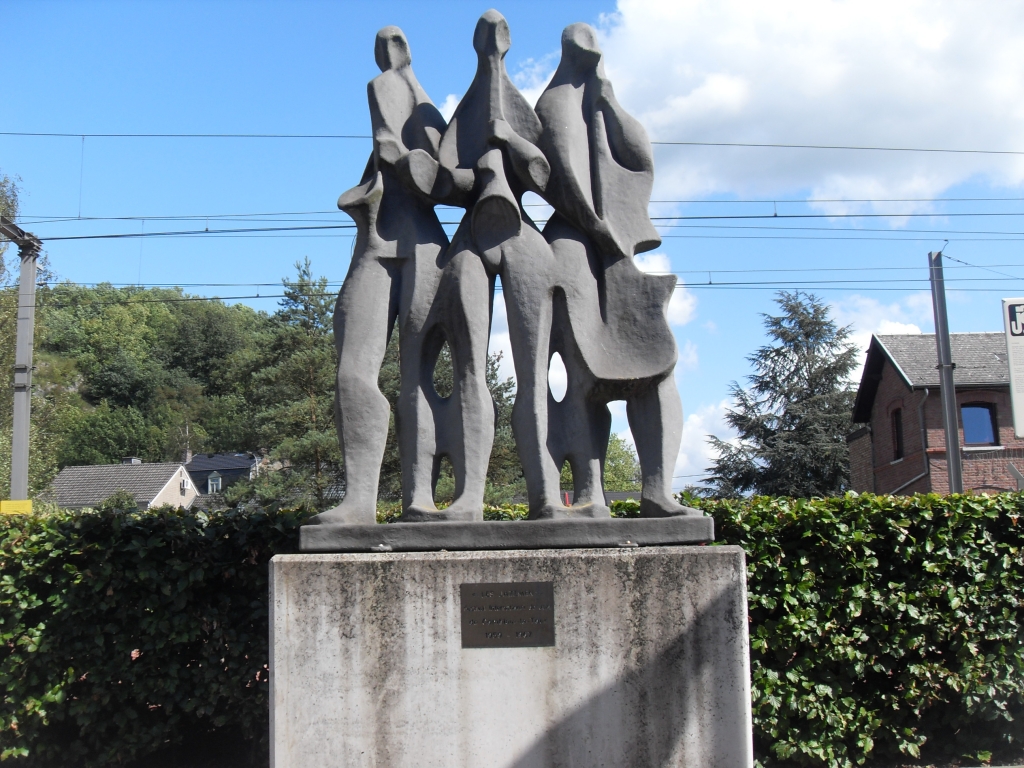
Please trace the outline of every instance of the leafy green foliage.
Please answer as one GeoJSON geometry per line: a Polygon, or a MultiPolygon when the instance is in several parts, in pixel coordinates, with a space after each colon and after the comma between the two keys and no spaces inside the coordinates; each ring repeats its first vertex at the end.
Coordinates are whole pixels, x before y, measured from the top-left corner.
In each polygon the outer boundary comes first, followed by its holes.
{"type": "Polygon", "coordinates": [[[827,306],[815,296],[798,292],[780,292],[776,300],[783,314],[777,316],[763,315],[770,344],[762,347],[748,358],[756,371],[749,377],[750,389],[744,389],[734,382],[729,390],[735,401],[735,409],[727,411],[726,420],[740,435],[738,445],[713,437],[709,438],[719,455],[710,471],[711,494],[722,498],[752,491],[757,494],[801,497],[828,496],[842,493],[849,485],[849,457],[845,437],[850,432],[854,394],[848,377],[856,365],[856,349],[849,341],[849,328],[838,328],[830,318],[827,306]]]}
{"type": "MultiPolygon", "coordinates": [[[[603,479],[605,491],[637,491],[641,489],[641,472],[637,455],[632,445],[613,432],[609,437],[604,466],[603,479]]],[[[560,487],[564,490],[573,490],[573,473],[567,460],[563,465],[560,475],[560,487]]]]}
{"type": "MultiPolygon", "coordinates": [[[[20,190],[18,185],[19,177],[12,178],[0,171],[0,214],[13,222],[18,216],[20,190]]],[[[6,280],[6,265],[3,260],[8,247],[8,242],[0,242],[0,285],[6,280]]]]}
{"type": "MultiPolygon", "coordinates": [[[[62,283],[37,291],[36,353],[30,455],[30,486],[35,494],[45,488],[61,466],[115,462],[129,454],[147,461],[180,460],[184,450],[254,450],[259,447],[254,407],[248,404],[246,388],[253,381],[250,363],[274,333],[273,318],[242,306],[227,306],[219,302],[193,301],[179,290],[124,288],[102,285],[92,288],[62,283]]],[[[11,288],[0,290],[0,330],[13,325],[16,291],[11,288]]],[[[9,388],[0,391],[0,432],[8,427],[10,405],[9,388]]],[[[0,477],[9,473],[9,451],[0,446],[0,477]]]]}
{"type": "MultiPolygon", "coordinates": [[[[248,451],[268,455],[272,471],[228,489],[229,503],[279,503],[316,511],[335,504],[343,488],[343,467],[334,424],[335,353],[332,322],[334,294],[306,260],[295,263],[295,277],[282,279],[284,294],[277,312],[270,314],[186,295],[181,290],[59,284],[39,288],[29,486],[39,494],[63,466],[115,463],[128,454],[149,461],[180,461],[186,452],[248,451]]],[[[524,483],[510,424],[515,382],[498,378],[500,354],[488,358],[487,381],[496,405],[496,434],[488,472],[489,502],[511,501],[524,483]]],[[[392,408],[392,419],[381,474],[381,498],[401,498],[400,468],[393,415],[399,392],[398,333],[394,333],[378,381],[392,408]]],[[[0,387],[0,484],[6,490],[10,471],[11,388],[0,387]]],[[[13,339],[17,297],[15,288],[0,279],[0,332],[13,339]]],[[[451,361],[446,347],[438,372],[440,389],[451,391],[451,361]]],[[[13,344],[0,348],[0,369],[13,370],[13,344]]],[[[440,480],[441,498],[455,486],[449,471],[440,480]]]]}
{"type": "Polygon", "coordinates": [[[851,494],[838,498],[811,500],[760,497],[744,501],[686,499],[715,518],[718,543],[739,544],[747,552],[755,747],[763,766],[854,766],[870,760],[913,762],[920,756],[942,759],[969,757],[980,762],[985,751],[1021,747],[1020,719],[1024,713],[1024,540],[1019,519],[1024,507],[1023,494],[895,497],[851,494]]]}
{"type": "MultiPolygon", "coordinates": [[[[755,750],[761,766],[853,766],[988,757],[1020,746],[1024,698],[1024,544],[1020,521],[1024,495],[882,497],[850,494],[839,498],[808,500],[758,497],[742,500],[682,499],[715,517],[718,544],[739,544],[747,553],[755,750]]],[[[111,499],[105,510],[74,512],[45,510],[32,516],[3,516],[0,525],[0,757],[32,756],[33,765],[105,765],[137,758],[204,733],[242,733],[254,744],[265,738],[267,717],[267,562],[274,553],[294,551],[304,511],[258,507],[196,516],[168,509],[126,512],[127,499],[111,499]]],[[[486,507],[486,520],[523,520],[525,504],[486,507]]],[[[392,522],[401,510],[396,503],[380,505],[378,522],[392,522]]],[[[613,502],[615,516],[637,516],[637,502],[613,502]]]]}
{"type": "Polygon", "coordinates": [[[138,510],[138,505],[134,495],[124,489],[119,489],[113,494],[101,502],[97,509],[101,512],[130,512],[138,510]]]}
{"type": "Polygon", "coordinates": [[[302,514],[294,511],[232,511],[196,517],[167,508],[142,512],[105,511],[61,512],[0,518],[0,759],[31,755],[34,765],[97,766],[119,763],[215,729],[235,729],[257,742],[265,738],[267,715],[267,562],[274,553],[293,551],[302,514]]]}
{"type": "MultiPolygon", "coordinates": [[[[512,378],[501,379],[498,374],[502,356],[500,352],[487,357],[486,382],[495,405],[495,435],[487,471],[487,489],[485,501],[492,504],[508,502],[517,494],[525,495],[525,484],[511,425],[511,416],[515,393],[515,384],[512,378]]],[[[401,467],[395,422],[400,389],[399,335],[396,328],[391,337],[378,378],[378,387],[391,406],[388,436],[380,473],[379,498],[387,503],[401,499],[401,467]]],[[[435,391],[443,397],[451,395],[454,384],[450,347],[444,343],[435,366],[433,380],[435,391]]],[[[445,504],[452,502],[455,486],[449,463],[446,458],[442,463],[435,496],[438,503],[445,504]]]]}

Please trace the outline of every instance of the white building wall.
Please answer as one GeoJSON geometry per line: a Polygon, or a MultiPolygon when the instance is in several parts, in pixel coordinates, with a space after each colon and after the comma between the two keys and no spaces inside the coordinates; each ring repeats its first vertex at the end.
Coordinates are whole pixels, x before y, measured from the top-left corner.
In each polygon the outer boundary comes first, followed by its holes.
{"type": "Polygon", "coordinates": [[[196,487],[186,469],[182,465],[164,487],[149,504],[149,508],[165,505],[169,505],[189,509],[198,495],[196,487]],[[186,481],[184,490],[181,486],[182,480],[186,481]]]}

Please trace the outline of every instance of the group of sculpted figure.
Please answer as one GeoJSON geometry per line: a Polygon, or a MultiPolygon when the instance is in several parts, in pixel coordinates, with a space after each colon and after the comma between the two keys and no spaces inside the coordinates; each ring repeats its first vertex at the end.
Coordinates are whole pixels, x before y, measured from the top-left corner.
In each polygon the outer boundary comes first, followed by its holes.
{"type": "Polygon", "coordinates": [[[506,302],[517,388],[511,421],[527,485],[530,518],[608,517],[601,475],[612,423],[608,402],[624,399],[642,473],[641,517],[660,517],[696,513],[672,500],[671,475],[681,438],[683,408],[672,376],[678,352],[665,315],[676,278],[644,274],[632,258],[661,244],[647,212],[653,181],[653,155],[645,130],[618,103],[605,73],[594,29],[578,22],[563,31],[561,62],[534,109],[509,79],[504,63],[511,37],[505,17],[491,9],[479,19],[472,42],[479,58],[475,78],[447,124],[413,74],[408,40],[398,27],[386,27],[376,34],[375,59],[382,73],[367,85],[374,147],[360,184],[342,195],[337,203],[358,225],[349,271],[338,298],[334,319],[338,359],[336,415],[348,486],[342,504],[317,516],[321,524],[374,524],[379,473],[388,431],[389,405],[376,383],[391,332],[398,326],[401,384],[395,419],[402,467],[403,521],[481,521],[486,474],[494,435],[495,410],[485,377],[495,279],[500,276],[506,302]],[[451,351],[454,381],[450,396],[440,397],[433,386],[433,369],[445,342],[451,351]],[[435,507],[434,492],[442,458],[448,456],[455,479],[455,499],[445,510],[435,507]],[[521,204],[527,190],[536,193],[555,210],[541,231],[521,204]],[[566,395],[557,403],[548,387],[549,363],[557,351],[568,373],[566,395]],[[437,203],[465,208],[466,212],[450,242],[434,210],[437,203]],[[568,459],[574,480],[574,503],[566,507],[559,490],[560,467],[568,459]]]}

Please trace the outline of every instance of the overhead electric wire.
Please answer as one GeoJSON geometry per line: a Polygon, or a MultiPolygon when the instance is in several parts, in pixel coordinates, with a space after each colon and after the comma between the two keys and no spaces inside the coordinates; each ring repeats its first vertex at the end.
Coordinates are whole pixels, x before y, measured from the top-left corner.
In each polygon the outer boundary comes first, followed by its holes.
{"type": "MultiPolygon", "coordinates": [[[[819,290],[900,291],[914,290],[912,286],[894,287],[894,283],[921,284],[921,288],[930,281],[926,278],[814,280],[713,281],[712,274],[827,271],[878,271],[872,267],[859,268],[832,268],[737,270],[689,270],[659,274],[709,274],[708,282],[677,282],[677,287],[689,289],[770,290],[813,287],[819,290]],[[888,287],[879,287],[877,283],[884,283],[888,287]]],[[[179,303],[252,299],[272,299],[283,298],[290,294],[257,294],[223,296],[189,296],[150,298],[127,297],[110,301],[85,301],[63,302],[46,300],[36,306],[70,307],[77,306],[116,305],[134,303],[179,303]]],[[[118,284],[122,287],[134,287],[144,289],[159,287],[172,288],[197,287],[271,287],[281,283],[194,283],[175,285],[152,285],[118,284]]],[[[1006,279],[1020,280],[1024,278],[998,273],[999,278],[949,278],[946,283],[981,282],[994,282],[1005,283],[1006,279]]],[[[972,292],[1001,292],[1001,288],[950,287],[951,291],[972,292]]],[[[336,291],[326,292],[294,292],[310,297],[331,298],[337,295],[336,291]]],[[[988,265],[971,265],[961,262],[962,268],[989,269],[988,265]]],[[[912,267],[882,267],[877,270],[912,270],[912,267]]],[[[66,283],[42,283],[38,285],[60,287],[66,283]]],[[[117,287],[110,283],[97,283],[94,287],[106,285],[117,287]]],[[[327,282],[327,286],[343,284],[340,282],[327,282]]],[[[1024,265],[990,265],[1016,267],[1024,265]]],[[[498,285],[495,290],[502,291],[502,286],[498,285]]],[[[71,287],[79,287],[72,282],[71,287]]]]}
{"type": "Polygon", "coordinates": [[[352,134],[295,134],[273,133],[88,133],[0,131],[1,136],[68,138],[202,138],[229,139],[372,139],[372,135],[352,134]]]}
{"type": "Polygon", "coordinates": [[[873,241],[896,242],[936,242],[941,239],[950,242],[1021,242],[1024,238],[1020,236],[1008,237],[954,237],[940,236],[927,238],[923,237],[899,237],[869,236],[781,235],[757,234],[749,235],[705,234],[663,234],[661,239],[707,239],[718,240],[741,239],[773,240],[816,241],[873,241]]]}
{"type": "MultiPolygon", "coordinates": [[[[777,273],[854,272],[906,271],[919,272],[921,268],[914,266],[881,267],[815,267],[728,269],[695,269],[676,270],[669,272],[655,272],[650,274],[670,274],[680,276],[695,274],[703,275],[714,274],[773,274],[777,273]]],[[[282,282],[229,282],[207,283],[114,283],[107,281],[92,283],[67,283],[63,281],[38,281],[37,287],[57,287],[68,285],[75,287],[96,287],[100,286],[144,288],[238,287],[279,287],[282,282]]],[[[1002,264],[976,265],[960,262],[963,266],[949,266],[948,270],[1007,268],[1024,268],[1024,264],[1002,264]]],[[[341,286],[343,281],[333,281],[328,280],[326,286],[341,286]]],[[[1024,279],[1024,277],[1005,275],[1012,279],[1024,279]]],[[[951,278],[950,281],[955,282],[961,278],[951,278]]],[[[929,278],[918,278],[926,282],[929,278]]]]}
{"type": "MultiPolygon", "coordinates": [[[[1024,216],[1024,213],[1008,212],[983,212],[975,213],[920,214],[910,213],[870,214],[828,214],[738,215],[716,216],[674,216],[652,217],[662,228],[678,228],[685,225],[664,222],[688,221],[755,220],[827,219],[937,217],[1024,216]]],[[[53,241],[168,237],[190,235],[231,235],[251,233],[293,232],[304,231],[354,229],[355,223],[342,223],[281,227],[263,227],[165,231],[158,232],[114,233],[89,235],[37,236],[41,241],[53,241]]],[[[443,225],[457,226],[460,222],[445,221],[443,225]]],[[[998,234],[1016,235],[1016,232],[999,232],[998,234]]],[[[855,233],[857,230],[828,230],[855,233]]],[[[886,230],[898,234],[901,230],[886,230]]],[[[537,224],[544,224],[544,220],[537,220],[537,224]]],[[[951,233],[955,230],[940,230],[951,233]]]]}
{"type": "MultiPolygon", "coordinates": [[[[34,223],[92,221],[172,220],[239,219],[258,217],[302,216],[340,214],[336,208],[326,210],[231,213],[163,215],[91,216],[20,214],[19,220],[34,223]]],[[[858,203],[902,202],[1017,202],[1024,201],[1023,197],[975,198],[813,198],[795,198],[728,200],[689,199],[667,200],[651,200],[650,204],[771,204],[858,203]]],[[[550,207],[549,203],[524,203],[524,207],[550,207]]],[[[438,207],[456,209],[459,207],[438,205],[438,207]]],[[[945,215],[936,212],[936,216],[945,215]]]]}
{"type": "Polygon", "coordinates": [[[945,254],[944,249],[939,252],[945,259],[953,261],[964,266],[960,268],[970,268],[981,269],[1004,277],[1008,277],[1012,279],[1017,279],[1012,276],[1002,272],[999,272],[989,267],[985,267],[974,265],[951,256],[945,254]]]}
{"type": "Polygon", "coordinates": [[[651,141],[653,145],[672,146],[736,147],[747,148],[810,149],[819,150],[840,150],[927,153],[962,154],[1003,155],[1024,155],[1024,150],[994,150],[972,149],[899,147],[844,145],[796,144],[776,143],[724,142],[651,141]]]}
{"type": "Polygon", "coordinates": [[[651,200],[650,203],[663,204],[758,204],[781,203],[793,204],[802,203],[866,203],[889,202],[998,202],[1002,201],[1013,202],[1024,200],[1020,197],[976,198],[943,198],[863,198],[859,199],[847,198],[773,198],[722,200],[696,199],[664,200],[651,200]]]}
{"type": "MultiPolygon", "coordinates": [[[[859,145],[796,144],[761,142],[713,142],[652,140],[652,144],[658,146],[672,146],[798,149],[860,151],[1001,155],[1024,155],[1024,151],[1016,150],[898,147],[859,145]]],[[[373,136],[364,134],[301,134],[279,133],[95,133],[0,131],[1,136],[68,138],[186,138],[221,139],[343,139],[370,140],[373,136]]]]}
{"type": "MultiPolygon", "coordinates": [[[[249,299],[275,299],[284,298],[287,294],[253,294],[248,295],[197,297],[189,296],[172,298],[146,299],[127,298],[110,301],[48,302],[35,301],[35,308],[51,307],[58,308],[122,305],[134,303],[189,303],[209,301],[225,301],[249,299]]],[[[679,283],[678,287],[701,289],[772,291],[784,290],[794,286],[786,283],[760,284],[749,285],[740,283],[704,284],[687,284],[679,283]]],[[[906,292],[908,288],[884,287],[864,287],[856,289],[860,292],[906,292]]],[[[978,293],[1001,293],[1001,288],[948,288],[952,291],[978,293]]],[[[302,294],[310,297],[333,298],[337,296],[337,292],[321,294],[302,294]]],[[[822,291],[840,290],[847,291],[850,287],[840,287],[822,286],[816,289],[822,291]]],[[[502,292],[501,287],[496,287],[495,291],[502,292]]]]}

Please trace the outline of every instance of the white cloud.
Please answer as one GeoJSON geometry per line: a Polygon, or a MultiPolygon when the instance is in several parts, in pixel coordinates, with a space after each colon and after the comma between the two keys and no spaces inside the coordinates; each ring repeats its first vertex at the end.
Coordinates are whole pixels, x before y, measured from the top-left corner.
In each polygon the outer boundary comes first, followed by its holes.
{"type": "Polygon", "coordinates": [[[535,105],[550,80],[559,61],[560,51],[556,49],[538,59],[529,58],[519,63],[510,77],[531,105],[535,105]]]}
{"type": "Polygon", "coordinates": [[[725,421],[725,411],[731,404],[728,399],[700,408],[685,418],[683,434],[680,450],[675,465],[673,487],[678,490],[689,484],[699,484],[716,457],[716,453],[707,441],[710,434],[727,441],[735,440],[735,433],[725,421]]]}
{"type": "MultiPolygon", "coordinates": [[[[1009,149],[1018,148],[1024,126],[1024,3],[977,4],[937,0],[839,2],[820,0],[619,0],[617,12],[603,17],[600,32],[608,74],[622,103],[643,122],[654,140],[1009,149]]],[[[757,194],[808,191],[815,197],[872,198],[931,197],[968,178],[1008,185],[1024,183],[1024,157],[918,153],[658,146],[656,197],[675,198],[718,193],[757,194]]],[[[557,61],[526,61],[517,80],[532,93],[544,83],[557,61]]],[[[850,206],[832,205],[826,210],[838,212],[850,206]]]]}
{"type": "MultiPolygon", "coordinates": [[[[679,281],[670,300],[667,314],[669,325],[684,325],[693,320],[696,315],[697,298],[679,281]]],[[[671,264],[668,255],[660,253],[646,253],[635,256],[634,260],[638,268],[645,273],[656,274],[672,274],[671,264]]]]}
{"type": "Polygon", "coordinates": [[[461,97],[455,94],[448,94],[443,102],[438,108],[446,122],[450,121],[457,107],[461,100],[461,97]]]}
{"type": "Polygon", "coordinates": [[[679,357],[676,369],[677,373],[683,371],[693,370],[699,367],[699,359],[696,344],[689,340],[685,340],[679,351],[679,357]]]}
{"type": "Polygon", "coordinates": [[[927,324],[931,319],[931,308],[929,293],[916,293],[886,305],[877,299],[857,294],[844,298],[831,305],[832,315],[839,326],[851,326],[851,339],[861,352],[860,363],[850,377],[858,383],[862,374],[864,359],[872,334],[922,334],[921,324],[927,324]]]}

